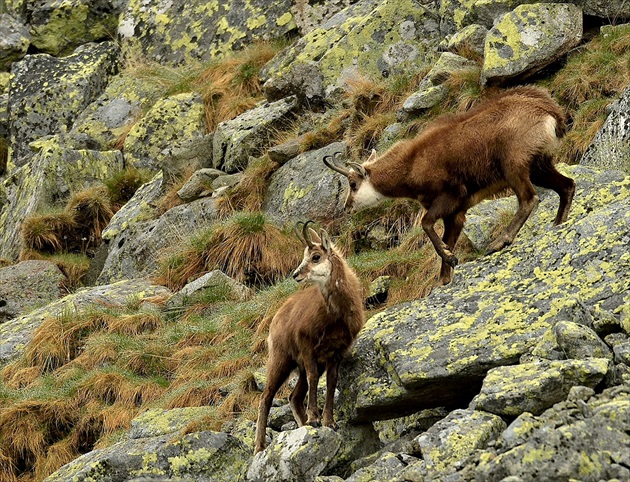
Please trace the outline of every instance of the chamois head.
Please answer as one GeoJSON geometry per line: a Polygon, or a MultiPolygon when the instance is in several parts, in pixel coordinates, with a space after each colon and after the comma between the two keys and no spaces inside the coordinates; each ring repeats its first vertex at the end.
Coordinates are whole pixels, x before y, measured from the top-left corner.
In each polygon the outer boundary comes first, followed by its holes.
{"type": "Polygon", "coordinates": [[[320,230],[320,234],[307,226],[314,221],[308,221],[305,223],[298,222],[296,225],[296,234],[305,246],[303,261],[293,273],[293,277],[297,282],[310,281],[315,282],[324,287],[332,274],[332,265],[330,258],[333,253],[333,247],[329,237],[325,230],[320,230]]]}
{"type": "MultiPolygon", "coordinates": [[[[349,212],[354,211],[373,206],[382,201],[385,197],[375,189],[370,180],[369,173],[367,169],[361,164],[354,162],[347,163],[350,169],[341,166],[336,160],[342,153],[338,152],[331,156],[325,156],[323,161],[326,166],[348,178],[349,185],[349,189],[344,206],[344,209],[349,212]]],[[[374,149],[366,162],[372,161],[376,156],[376,152],[374,149]]]]}

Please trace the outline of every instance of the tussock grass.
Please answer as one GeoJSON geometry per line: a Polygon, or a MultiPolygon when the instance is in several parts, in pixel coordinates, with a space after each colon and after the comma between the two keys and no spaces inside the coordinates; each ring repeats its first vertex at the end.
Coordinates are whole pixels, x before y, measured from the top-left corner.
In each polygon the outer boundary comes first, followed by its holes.
{"type": "Polygon", "coordinates": [[[149,181],[152,177],[148,171],[143,170],[132,167],[128,167],[118,172],[108,179],[103,182],[108,191],[109,197],[113,210],[117,211],[132,198],[136,191],[144,184],[149,181]]]}
{"type": "Polygon", "coordinates": [[[21,236],[24,246],[28,249],[34,250],[46,253],[52,253],[66,249],[68,246],[68,239],[72,234],[76,228],[76,223],[71,213],[64,211],[33,216],[26,218],[21,227],[21,236]]]}

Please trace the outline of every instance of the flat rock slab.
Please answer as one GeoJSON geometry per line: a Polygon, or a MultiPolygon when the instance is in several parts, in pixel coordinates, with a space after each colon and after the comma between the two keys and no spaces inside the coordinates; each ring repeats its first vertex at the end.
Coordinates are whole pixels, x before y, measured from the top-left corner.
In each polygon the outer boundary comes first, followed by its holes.
{"type": "Polygon", "coordinates": [[[171,293],[167,288],[154,285],[143,279],[136,280],[125,280],[109,285],[83,289],[28,314],[8,321],[0,326],[0,364],[18,356],[24,349],[36,329],[46,318],[57,316],[69,309],[76,310],[85,309],[93,305],[101,305],[106,306],[119,305],[123,306],[132,299],[140,300],[156,296],[165,296],[171,293]]]}
{"type": "Polygon", "coordinates": [[[565,307],[575,306],[576,299],[591,309],[607,312],[623,326],[630,323],[628,310],[622,308],[630,302],[630,180],[626,178],[588,191],[578,189],[575,205],[568,222],[557,228],[550,227],[557,205],[542,218],[549,220],[537,235],[527,240],[519,240],[511,247],[493,255],[457,267],[453,283],[445,287],[437,288],[425,299],[402,304],[379,313],[367,322],[346,362],[341,368],[339,410],[348,420],[361,421],[391,418],[433,407],[465,404],[476,394],[487,371],[492,368],[517,363],[521,355],[531,350],[546,330],[567,316],[560,311],[565,307]]]}

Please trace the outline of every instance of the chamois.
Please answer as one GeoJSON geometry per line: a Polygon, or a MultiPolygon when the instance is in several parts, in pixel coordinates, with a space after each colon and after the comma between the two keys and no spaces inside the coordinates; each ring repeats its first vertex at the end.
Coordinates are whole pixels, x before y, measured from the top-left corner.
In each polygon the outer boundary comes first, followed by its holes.
{"type": "Polygon", "coordinates": [[[349,178],[349,191],[345,204],[345,210],[354,210],[374,205],[385,199],[402,197],[418,199],[425,209],[422,226],[442,260],[439,280],[441,284],[448,284],[452,277],[452,269],[459,263],[452,251],[462,231],[467,210],[484,199],[508,187],[516,194],[519,206],[515,216],[502,234],[488,245],[487,254],[493,253],[512,243],[515,237],[539,201],[534,185],[554,190],[561,197],[554,225],[566,222],[575,190],[575,181],[558,172],[554,165],[552,153],[558,141],[566,132],[565,115],[546,90],[534,87],[515,87],[488,99],[466,112],[440,117],[413,139],[399,142],[379,157],[374,150],[364,163],[349,163],[347,168],[339,165],[336,158],[342,153],[324,157],[325,165],[349,178]],[[433,226],[440,219],[444,221],[444,233],[441,240],[433,226]]]}
{"type": "Polygon", "coordinates": [[[298,236],[305,246],[303,261],[293,273],[293,278],[298,282],[311,281],[313,285],[296,293],[286,300],[271,321],[268,339],[269,357],[267,367],[267,381],[259,406],[254,453],[264,450],[266,441],[266,426],[273,397],[292,371],[297,368],[299,375],[297,383],[289,398],[292,411],[299,426],[307,425],[318,426],[320,422],[320,414],[317,404],[317,384],[323,372],[327,372],[327,390],[322,421],[324,426],[334,427],[333,411],[334,395],[337,382],[339,365],[346,351],[350,347],[365,322],[359,280],[332,243],[327,233],[322,229],[319,235],[308,226],[309,222],[303,224],[300,237],[299,224],[295,226],[298,236]],[[308,403],[305,411],[304,401],[308,391],[308,403]]]}

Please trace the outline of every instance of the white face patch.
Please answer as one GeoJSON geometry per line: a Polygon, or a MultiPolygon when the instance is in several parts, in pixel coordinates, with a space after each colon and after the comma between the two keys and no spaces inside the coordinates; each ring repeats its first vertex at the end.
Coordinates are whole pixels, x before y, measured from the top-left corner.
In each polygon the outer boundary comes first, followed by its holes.
{"type": "Polygon", "coordinates": [[[358,210],[376,205],[386,199],[388,198],[375,189],[368,178],[363,180],[356,191],[353,195],[352,206],[352,210],[358,210]]]}
{"type": "Polygon", "coordinates": [[[332,265],[328,259],[313,266],[307,275],[307,279],[311,281],[315,282],[321,285],[321,286],[325,286],[327,282],[330,277],[332,270],[332,265]]]}

